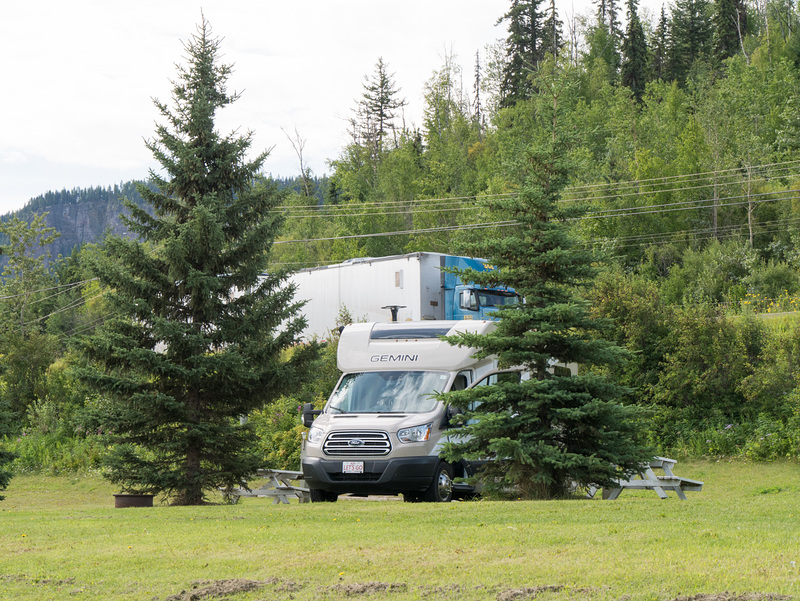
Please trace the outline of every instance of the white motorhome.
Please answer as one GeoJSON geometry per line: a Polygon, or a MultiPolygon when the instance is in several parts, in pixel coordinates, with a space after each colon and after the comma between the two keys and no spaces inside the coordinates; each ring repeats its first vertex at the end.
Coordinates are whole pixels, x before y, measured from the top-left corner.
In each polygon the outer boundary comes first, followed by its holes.
{"type": "Polygon", "coordinates": [[[488,333],[497,325],[492,321],[426,321],[418,322],[361,323],[346,326],[340,337],[337,360],[342,376],[324,408],[315,412],[309,404],[304,407],[303,420],[310,429],[302,448],[302,471],[313,501],[335,501],[340,493],[361,495],[402,493],[405,501],[448,501],[456,495],[473,491],[467,484],[453,482],[454,478],[471,476],[474,467],[467,463],[450,464],[439,457],[442,442],[447,435],[450,415],[447,407],[436,397],[436,393],[466,388],[494,369],[494,359],[474,359],[474,349],[450,345],[439,337],[460,332],[488,333]]]}

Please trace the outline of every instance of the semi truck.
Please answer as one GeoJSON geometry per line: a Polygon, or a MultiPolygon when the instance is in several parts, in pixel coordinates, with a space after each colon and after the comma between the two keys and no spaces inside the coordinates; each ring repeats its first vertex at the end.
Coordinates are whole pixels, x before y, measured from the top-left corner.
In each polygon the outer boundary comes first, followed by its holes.
{"type": "Polygon", "coordinates": [[[289,281],[296,286],[295,300],[307,302],[302,312],[308,322],[303,334],[306,338],[316,337],[323,340],[334,327],[343,307],[355,321],[379,322],[384,321],[465,320],[491,320],[493,313],[499,305],[516,303],[518,299],[513,289],[502,286],[488,288],[461,281],[455,274],[444,272],[445,268],[474,269],[480,271],[491,269],[484,260],[438,253],[419,252],[410,254],[373,258],[360,258],[328,266],[300,270],[292,274],[289,281]]]}
{"type": "Polygon", "coordinates": [[[301,468],[313,502],[335,501],[340,494],[369,495],[402,495],[405,501],[447,502],[453,498],[475,492],[471,486],[453,479],[473,476],[480,465],[468,462],[450,463],[440,457],[441,446],[453,432],[450,427],[451,409],[438,398],[437,393],[488,383],[496,374],[496,362],[493,358],[475,359],[473,348],[450,345],[440,338],[464,332],[484,334],[493,330],[497,323],[489,320],[435,321],[357,323],[346,326],[340,334],[337,361],[342,376],[322,410],[315,410],[310,403],[303,406],[303,424],[310,428],[301,446],[301,468]]]}

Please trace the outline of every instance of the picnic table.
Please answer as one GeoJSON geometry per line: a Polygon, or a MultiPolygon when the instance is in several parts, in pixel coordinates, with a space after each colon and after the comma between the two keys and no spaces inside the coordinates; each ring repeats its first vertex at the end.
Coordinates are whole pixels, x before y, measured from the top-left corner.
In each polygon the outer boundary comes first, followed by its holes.
{"type": "MultiPolygon", "coordinates": [[[[674,475],[672,469],[678,461],[662,457],[655,457],[627,480],[618,480],[618,487],[603,490],[603,499],[614,500],[626,489],[639,490],[654,490],[662,500],[668,498],[667,491],[674,491],[681,500],[687,500],[686,491],[702,491],[703,482],[674,475]],[[653,470],[661,470],[664,475],[657,475],[653,470]]],[[[593,497],[597,489],[593,487],[588,493],[589,498],[593,497]]]]}
{"type": "Polygon", "coordinates": [[[303,472],[286,470],[258,469],[256,475],[266,481],[261,486],[248,490],[244,487],[224,491],[237,500],[242,497],[265,497],[273,499],[273,504],[283,503],[288,504],[290,498],[297,498],[300,503],[310,502],[310,493],[308,488],[295,484],[303,480],[303,472]]]}

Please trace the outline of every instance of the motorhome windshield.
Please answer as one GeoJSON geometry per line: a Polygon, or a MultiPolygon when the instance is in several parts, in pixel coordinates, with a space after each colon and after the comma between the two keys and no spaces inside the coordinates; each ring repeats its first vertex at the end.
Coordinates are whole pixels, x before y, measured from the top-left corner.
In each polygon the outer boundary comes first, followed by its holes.
{"type": "Polygon", "coordinates": [[[335,413],[422,413],[432,411],[437,405],[435,393],[444,391],[449,375],[443,372],[407,371],[382,371],[346,374],[329,401],[328,409],[335,413]]]}

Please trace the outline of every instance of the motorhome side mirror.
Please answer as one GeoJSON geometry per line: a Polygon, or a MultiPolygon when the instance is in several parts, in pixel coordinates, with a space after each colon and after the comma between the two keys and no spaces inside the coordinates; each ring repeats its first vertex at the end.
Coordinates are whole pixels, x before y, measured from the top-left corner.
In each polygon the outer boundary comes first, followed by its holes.
{"type": "Polygon", "coordinates": [[[306,427],[310,427],[317,416],[321,414],[322,410],[315,410],[312,403],[305,403],[303,406],[302,419],[303,417],[303,425],[306,427]]]}
{"type": "Polygon", "coordinates": [[[462,409],[455,407],[451,405],[447,405],[441,427],[445,429],[452,427],[451,419],[455,416],[463,413],[462,409]]]}

